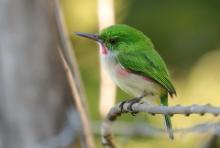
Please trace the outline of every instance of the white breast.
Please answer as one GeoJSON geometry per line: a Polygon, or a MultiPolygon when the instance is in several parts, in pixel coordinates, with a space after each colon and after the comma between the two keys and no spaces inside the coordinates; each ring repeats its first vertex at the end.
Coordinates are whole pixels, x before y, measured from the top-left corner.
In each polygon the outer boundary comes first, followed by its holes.
{"type": "Polygon", "coordinates": [[[121,89],[129,94],[133,95],[135,97],[140,96],[145,92],[150,95],[146,96],[151,99],[158,98],[161,93],[163,88],[159,85],[153,81],[149,79],[139,75],[135,74],[132,73],[123,68],[123,66],[118,63],[116,59],[116,55],[109,52],[106,54],[100,54],[101,56],[101,62],[106,69],[112,79],[121,89]]]}

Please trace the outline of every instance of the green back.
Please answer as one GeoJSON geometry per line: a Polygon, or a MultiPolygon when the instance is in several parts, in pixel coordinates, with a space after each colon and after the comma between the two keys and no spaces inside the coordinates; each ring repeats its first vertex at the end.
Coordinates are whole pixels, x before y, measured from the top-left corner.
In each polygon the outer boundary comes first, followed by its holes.
{"type": "Polygon", "coordinates": [[[110,51],[115,53],[118,61],[123,67],[135,73],[143,76],[148,77],[154,80],[166,89],[171,96],[176,93],[175,89],[170,80],[170,78],[169,73],[165,64],[162,58],[161,57],[154,48],[152,43],[148,37],[147,37],[141,32],[133,28],[126,25],[114,25],[102,31],[100,36],[103,41],[110,51]]]}

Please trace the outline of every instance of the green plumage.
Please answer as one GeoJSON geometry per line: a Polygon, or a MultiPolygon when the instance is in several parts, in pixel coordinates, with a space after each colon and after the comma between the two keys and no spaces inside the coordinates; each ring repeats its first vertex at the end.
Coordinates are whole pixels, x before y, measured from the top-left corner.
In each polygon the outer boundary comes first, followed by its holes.
{"type": "Polygon", "coordinates": [[[126,25],[114,25],[102,31],[101,36],[102,39],[110,50],[117,51],[118,55],[118,60],[122,65],[125,68],[133,72],[150,78],[154,80],[161,85],[168,91],[171,96],[176,94],[176,92],[170,80],[170,77],[166,66],[163,60],[154,48],[154,47],[150,39],[141,32],[137,30],[126,25]],[[112,45],[108,40],[113,39],[119,42],[118,44],[112,45]]]}
{"type": "Polygon", "coordinates": [[[137,74],[139,74],[150,78],[154,80],[161,85],[168,91],[171,96],[174,94],[176,94],[176,92],[170,80],[169,75],[165,66],[165,65],[160,57],[156,52],[155,50],[142,50],[140,51],[127,51],[119,53],[117,57],[122,66],[131,71],[137,74]]]}
{"type": "MultiPolygon", "coordinates": [[[[174,87],[171,82],[168,70],[163,60],[154,48],[154,47],[150,39],[141,32],[133,28],[126,25],[114,25],[102,31],[101,36],[100,34],[102,40],[108,48],[111,51],[116,53],[116,57],[119,63],[126,69],[133,73],[147,77],[153,80],[164,88],[165,88],[166,92],[161,94],[160,99],[162,105],[168,106],[168,92],[171,96],[176,95],[176,91],[174,87]],[[115,44],[111,43],[111,39],[115,41],[115,44]]],[[[172,139],[174,138],[172,128],[171,120],[169,115],[164,115],[165,122],[170,138],[172,139]]]]}
{"type": "MultiPolygon", "coordinates": [[[[156,100],[160,99],[160,103],[165,106],[168,106],[168,93],[171,97],[176,94],[175,89],[171,82],[168,70],[163,60],[154,48],[154,47],[150,39],[141,32],[134,28],[124,25],[120,25],[111,26],[101,31],[102,32],[98,35],[82,33],[76,33],[79,35],[96,41],[101,44],[100,49],[102,64],[107,68],[108,72],[115,83],[123,90],[131,94],[135,97],[138,97],[138,95],[142,95],[146,92],[149,93],[144,96],[150,100],[156,100]],[[143,77],[151,79],[153,81],[147,81],[143,77]]],[[[166,125],[170,138],[173,139],[172,127],[170,118],[169,114],[164,116],[166,125]]]]}

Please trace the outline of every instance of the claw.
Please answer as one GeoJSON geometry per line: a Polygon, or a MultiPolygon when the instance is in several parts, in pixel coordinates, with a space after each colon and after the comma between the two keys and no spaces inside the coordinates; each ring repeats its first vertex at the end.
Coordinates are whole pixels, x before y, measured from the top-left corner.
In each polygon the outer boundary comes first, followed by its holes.
{"type": "MultiPolygon", "coordinates": [[[[120,103],[119,107],[121,111],[121,112],[125,112],[124,111],[123,107],[125,103],[129,103],[128,107],[127,108],[128,111],[134,116],[139,112],[134,112],[132,106],[136,103],[140,103],[140,101],[141,101],[143,97],[145,97],[146,94],[145,94],[143,95],[139,97],[138,97],[128,100],[121,102],[121,105],[120,103]]],[[[142,101],[141,104],[143,103],[142,101]]]]}
{"type": "Polygon", "coordinates": [[[122,112],[123,112],[123,108],[124,104],[128,101],[126,100],[127,101],[122,101],[120,105],[119,106],[119,107],[121,111],[122,112]]]}
{"type": "Polygon", "coordinates": [[[128,111],[134,116],[139,112],[134,112],[132,106],[135,104],[140,102],[140,99],[139,98],[135,98],[128,101],[129,104],[128,109],[128,111]]]}

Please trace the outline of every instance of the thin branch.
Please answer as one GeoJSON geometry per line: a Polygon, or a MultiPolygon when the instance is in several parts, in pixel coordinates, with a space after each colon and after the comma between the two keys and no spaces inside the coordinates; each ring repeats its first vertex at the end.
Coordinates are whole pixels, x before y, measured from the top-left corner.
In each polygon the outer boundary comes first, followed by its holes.
{"type": "MultiPolygon", "coordinates": [[[[119,121],[113,125],[112,126],[112,133],[119,135],[130,137],[142,136],[143,137],[154,137],[163,136],[163,134],[166,134],[166,130],[165,129],[156,127],[145,122],[130,123],[126,122],[119,122],[119,121]]],[[[204,133],[208,132],[212,134],[220,136],[220,121],[212,123],[210,122],[199,123],[195,125],[189,127],[183,128],[179,128],[173,129],[173,131],[175,134],[179,134],[198,133],[204,133]]],[[[93,122],[95,121],[92,122],[93,132],[95,134],[100,134],[100,128],[101,126],[100,122],[93,122]]]]}
{"type": "Polygon", "coordinates": [[[153,115],[158,114],[167,114],[171,116],[175,115],[176,114],[182,114],[188,116],[191,114],[196,114],[203,115],[207,113],[212,114],[215,116],[219,115],[220,113],[220,107],[215,107],[208,104],[206,105],[201,105],[181,106],[180,105],[174,106],[168,106],[170,107],[164,106],[158,106],[150,104],[149,104],[146,102],[140,103],[136,103],[132,105],[132,112],[129,108],[130,104],[131,105],[129,102],[125,102],[120,108],[121,104],[122,103],[119,103],[114,107],[110,110],[106,118],[102,124],[101,128],[102,144],[107,148],[107,147],[111,148],[115,148],[115,145],[112,140],[112,134],[111,136],[112,126],[113,122],[120,116],[124,113],[128,113],[145,112],[153,115]]]}
{"type": "Polygon", "coordinates": [[[61,50],[69,68],[71,73],[75,80],[76,81],[77,89],[79,92],[80,97],[83,102],[82,102],[86,109],[87,109],[87,102],[86,104],[87,99],[84,88],[81,78],[77,62],[75,56],[76,58],[73,47],[70,41],[64,18],[60,4],[60,0],[55,0],[55,13],[56,23],[58,31],[59,37],[59,42],[61,47],[60,50],[61,50]]]}
{"type": "Polygon", "coordinates": [[[78,90],[77,89],[76,83],[74,78],[73,77],[71,72],[65,60],[61,51],[59,50],[60,51],[60,55],[64,65],[67,75],[71,89],[71,92],[73,96],[75,104],[80,116],[82,124],[83,130],[83,135],[85,139],[86,147],[87,148],[94,148],[95,146],[93,139],[90,125],[87,113],[81,101],[78,90]]]}
{"type": "Polygon", "coordinates": [[[86,148],[94,148],[95,146],[89,121],[89,118],[87,112],[85,103],[86,101],[85,94],[80,80],[81,80],[73,51],[72,47],[67,35],[67,31],[65,26],[63,13],[62,13],[59,0],[55,0],[55,14],[57,26],[59,32],[60,38],[61,48],[59,49],[59,53],[61,57],[68,78],[71,91],[73,97],[73,101],[75,102],[76,109],[78,110],[82,124],[83,129],[83,133],[84,143],[86,148]]]}
{"type": "MultiPolygon", "coordinates": [[[[74,121],[79,120],[79,118],[78,113],[72,108],[70,108],[67,113],[67,122],[61,132],[57,134],[57,135],[46,141],[35,146],[34,148],[50,148],[67,147],[72,141],[71,139],[76,137],[79,132],[80,134],[81,130],[81,123],[77,123],[74,121]]],[[[132,123],[120,121],[116,122],[113,126],[112,132],[117,135],[121,135],[129,138],[134,137],[140,136],[145,137],[157,137],[162,136],[166,134],[166,130],[161,128],[156,127],[145,122],[140,122],[132,123]]],[[[185,135],[191,133],[207,133],[213,134],[212,136],[216,137],[220,137],[220,121],[216,121],[218,122],[209,122],[199,123],[190,127],[173,129],[173,131],[176,135],[179,134],[183,134],[185,135]]],[[[93,121],[92,124],[93,133],[99,135],[100,135],[100,131],[101,123],[100,121],[93,121]]]]}

